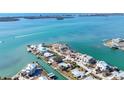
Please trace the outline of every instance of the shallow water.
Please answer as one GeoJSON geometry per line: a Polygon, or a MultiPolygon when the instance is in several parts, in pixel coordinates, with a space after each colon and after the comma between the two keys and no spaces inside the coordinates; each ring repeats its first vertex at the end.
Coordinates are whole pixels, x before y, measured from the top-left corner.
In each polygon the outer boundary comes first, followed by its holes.
{"type": "MultiPolygon", "coordinates": [[[[88,54],[94,57],[99,60],[104,60],[108,63],[114,66],[116,66],[123,70],[124,70],[124,52],[119,50],[113,50],[103,46],[103,41],[104,39],[117,38],[117,37],[124,38],[124,16],[111,16],[107,17],[103,16],[92,16],[88,17],[78,17],[70,19],[59,20],[53,19],[34,19],[36,20],[21,19],[20,21],[12,22],[0,22],[0,41],[4,41],[4,43],[0,43],[0,76],[11,76],[15,74],[26,65],[31,62],[33,61],[37,61],[36,57],[27,53],[26,50],[26,45],[29,44],[35,44],[44,42],[47,43],[52,43],[56,42],[65,43],[69,44],[73,49],[79,52],[88,54]]],[[[43,64],[45,68],[49,73],[52,69],[50,68],[43,63],[42,66],[43,64]]]]}

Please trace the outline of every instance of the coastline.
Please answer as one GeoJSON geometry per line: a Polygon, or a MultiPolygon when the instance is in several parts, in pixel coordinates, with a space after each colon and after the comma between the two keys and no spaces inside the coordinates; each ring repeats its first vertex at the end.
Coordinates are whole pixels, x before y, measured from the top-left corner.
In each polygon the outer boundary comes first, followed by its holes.
{"type": "MultiPolygon", "coordinates": [[[[27,64],[32,61],[38,60],[32,55],[29,55],[23,51],[26,45],[29,44],[35,44],[44,42],[46,43],[59,42],[57,41],[68,43],[71,48],[77,51],[82,53],[86,53],[93,56],[95,58],[100,60],[104,60],[109,64],[117,67],[120,69],[124,70],[123,59],[124,61],[124,52],[120,50],[111,49],[106,47],[102,45],[101,44],[104,39],[109,39],[115,37],[123,37],[123,32],[122,30],[123,28],[121,24],[122,23],[124,22],[122,16],[116,17],[112,16],[108,18],[110,20],[106,21],[104,19],[104,17],[89,17],[69,19],[69,20],[58,21],[53,19],[37,20],[27,20],[23,19],[19,21],[21,22],[13,22],[1,23],[1,32],[3,32],[2,38],[0,39],[4,42],[0,44],[1,52],[2,52],[0,58],[1,58],[1,62],[0,67],[1,65],[1,69],[0,73],[2,77],[7,76],[12,76],[15,74],[27,64]],[[9,37],[6,38],[6,33],[4,34],[5,31],[9,33],[7,34],[11,33],[10,30],[11,32],[16,35],[13,37],[19,36],[28,35],[28,33],[37,32],[44,32],[42,31],[43,30],[45,30],[39,27],[43,24],[43,26],[47,31],[44,33],[39,34],[30,36],[30,37],[24,37],[16,39],[10,39],[8,38],[11,38],[11,34],[9,37]],[[100,31],[101,30],[105,28],[103,27],[106,27],[106,32],[105,30],[103,31],[101,31],[103,34],[96,37],[92,37],[92,35],[96,35],[100,33],[100,31]],[[71,24],[70,23],[71,20],[74,22],[75,19],[79,24],[73,24],[76,26],[75,27],[71,24]],[[100,29],[100,30],[99,30],[94,28],[97,28],[92,26],[92,25],[97,25],[95,24],[100,25],[100,29]],[[53,24],[56,26],[50,26],[51,28],[50,30],[47,26],[48,24],[52,25],[53,24]],[[93,30],[94,31],[88,32],[87,26],[93,30]],[[22,62],[21,60],[16,60],[17,57],[22,58],[22,62]],[[70,24],[68,24],[67,25],[71,25],[66,27],[65,21],[70,24]],[[58,27],[57,23],[62,23],[61,26],[58,27]],[[29,28],[24,31],[22,30],[26,27],[29,28]],[[36,27],[32,27],[30,28],[30,26],[37,26],[38,28],[38,30],[36,27]],[[100,23],[103,21],[105,22],[103,23],[104,24],[99,24],[100,21],[100,23]],[[93,38],[93,40],[89,40],[88,38],[93,38]],[[111,22],[113,23],[109,25],[109,22],[111,22]],[[85,23],[86,21],[86,24],[83,23],[83,19],[85,23]],[[6,57],[6,56],[9,56],[7,60],[6,57]],[[102,25],[105,24],[107,24],[107,26],[102,25]],[[105,34],[104,35],[104,31],[107,33],[105,34]],[[82,25],[87,25],[86,27],[82,25]],[[87,34],[82,34],[85,32],[87,34]],[[22,35],[18,34],[21,33],[22,33],[22,35]],[[91,24],[93,21],[93,23],[91,26],[91,24]],[[39,30],[39,28],[40,28],[42,30],[39,30]],[[116,32],[116,28],[118,28],[117,30],[116,32]],[[74,34],[74,37],[70,37],[73,36],[74,34]],[[12,56],[15,55],[16,53],[16,56],[12,56]],[[15,50],[16,48],[17,50],[17,51],[15,50]],[[104,38],[101,37],[103,36],[104,38]],[[20,56],[22,55],[23,57],[20,56]],[[12,64],[15,63],[17,64],[12,64]],[[17,32],[16,30],[17,28],[17,32]],[[76,34],[76,38],[75,36],[76,34]]],[[[43,65],[49,73],[51,70],[47,65],[47,67],[43,65]]]]}

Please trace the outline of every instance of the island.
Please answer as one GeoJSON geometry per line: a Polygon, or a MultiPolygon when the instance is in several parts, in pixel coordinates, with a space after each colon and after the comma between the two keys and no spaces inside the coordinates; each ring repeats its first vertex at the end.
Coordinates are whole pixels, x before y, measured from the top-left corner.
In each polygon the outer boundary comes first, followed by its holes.
{"type": "Polygon", "coordinates": [[[43,44],[31,45],[27,45],[27,50],[28,52],[33,54],[34,55],[39,59],[41,59],[48,64],[54,69],[59,72],[59,73],[65,77],[70,80],[123,80],[124,78],[124,71],[121,70],[116,67],[110,65],[105,62],[106,61],[97,60],[91,56],[77,52],[73,50],[66,44],[56,43],[52,44],[48,44],[42,43],[43,44]]]}
{"type": "Polygon", "coordinates": [[[114,39],[109,39],[104,41],[104,45],[111,48],[116,49],[124,50],[124,39],[120,38],[116,38],[114,39]]]}
{"type": "Polygon", "coordinates": [[[74,18],[74,16],[58,15],[53,15],[55,16],[51,15],[41,15],[37,16],[21,16],[9,17],[10,16],[6,17],[0,17],[0,22],[7,22],[11,21],[9,22],[14,21],[19,21],[21,19],[19,18],[28,19],[54,19],[61,20],[70,18],[74,18]]]}
{"type": "Polygon", "coordinates": [[[22,18],[25,19],[53,19],[62,20],[72,18],[79,17],[83,17],[88,16],[86,17],[95,16],[107,16],[105,17],[112,16],[124,16],[124,13],[72,13],[68,14],[64,13],[62,14],[48,14],[42,15],[44,14],[35,15],[21,16],[10,16],[2,17],[1,15],[0,20],[0,22],[18,21],[22,18]]]}
{"type": "Polygon", "coordinates": [[[19,21],[20,19],[16,17],[0,17],[0,22],[4,22],[15,21],[19,21]]]}
{"type": "Polygon", "coordinates": [[[105,16],[105,17],[112,16],[124,16],[124,13],[82,13],[81,15],[81,13],[77,16],[82,17],[87,16],[91,17],[89,16],[102,16],[100,17],[105,16]]]}

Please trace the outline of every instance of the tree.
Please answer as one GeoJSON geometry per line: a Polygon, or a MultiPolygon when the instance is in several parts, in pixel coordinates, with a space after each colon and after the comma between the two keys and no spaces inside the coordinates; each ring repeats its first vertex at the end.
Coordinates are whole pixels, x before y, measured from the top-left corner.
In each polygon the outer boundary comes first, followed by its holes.
{"type": "Polygon", "coordinates": [[[62,62],[62,58],[60,56],[56,56],[54,59],[54,61],[56,61],[58,63],[62,62]]]}

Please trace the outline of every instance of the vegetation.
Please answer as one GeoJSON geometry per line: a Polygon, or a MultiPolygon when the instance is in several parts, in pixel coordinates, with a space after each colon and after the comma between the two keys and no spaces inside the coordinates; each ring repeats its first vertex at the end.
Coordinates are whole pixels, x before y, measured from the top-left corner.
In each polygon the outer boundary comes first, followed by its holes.
{"type": "Polygon", "coordinates": [[[62,62],[62,58],[60,56],[56,56],[55,55],[54,60],[58,63],[62,62]]]}

